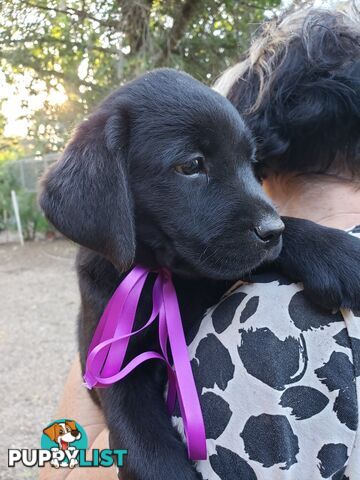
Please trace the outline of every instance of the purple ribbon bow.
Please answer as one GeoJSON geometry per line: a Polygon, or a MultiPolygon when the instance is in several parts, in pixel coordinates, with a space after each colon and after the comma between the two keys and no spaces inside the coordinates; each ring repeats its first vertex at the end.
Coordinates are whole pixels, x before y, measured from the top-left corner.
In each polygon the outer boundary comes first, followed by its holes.
{"type": "Polygon", "coordinates": [[[168,378],[167,406],[170,414],[173,412],[177,396],[184,425],[189,457],[193,460],[201,460],[207,457],[204,421],[188,355],[176,293],[169,270],[159,269],[153,288],[153,308],[150,318],[144,326],[136,331],[132,331],[137,307],[142,289],[150,270],[136,265],[123,280],[108,303],[96,329],[88,353],[84,378],[86,385],[89,389],[96,387],[106,387],[124,378],[139,365],[147,360],[158,359],[163,361],[167,364],[168,378]],[[122,366],[130,338],[145,329],[154,322],[159,316],[159,340],[162,354],[152,351],[143,352],[131,360],[126,366],[122,366]],[[170,345],[173,362],[173,367],[170,363],[167,352],[168,340],[170,345]]]}

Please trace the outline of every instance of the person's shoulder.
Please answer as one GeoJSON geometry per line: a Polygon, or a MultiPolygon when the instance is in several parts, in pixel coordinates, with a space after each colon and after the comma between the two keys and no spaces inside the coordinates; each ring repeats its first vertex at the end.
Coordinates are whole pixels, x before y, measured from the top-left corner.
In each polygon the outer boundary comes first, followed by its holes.
{"type": "Polygon", "coordinates": [[[332,312],[317,305],[308,298],[304,291],[302,283],[295,283],[275,270],[269,270],[258,274],[253,274],[248,281],[239,281],[227,292],[219,304],[208,312],[211,317],[215,327],[217,323],[223,325],[240,324],[242,328],[268,328],[282,336],[285,331],[294,330],[293,334],[317,332],[325,336],[334,334],[332,332],[339,328],[346,328],[343,311],[332,312]],[[328,330],[329,325],[333,327],[328,330]]]}

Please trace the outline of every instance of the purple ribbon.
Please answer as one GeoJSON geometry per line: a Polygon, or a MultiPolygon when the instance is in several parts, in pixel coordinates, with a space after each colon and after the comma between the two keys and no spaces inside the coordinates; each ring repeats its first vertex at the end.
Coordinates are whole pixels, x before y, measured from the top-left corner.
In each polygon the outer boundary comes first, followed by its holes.
{"type": "Polygon", "coordinates": [[[179,402],[187,443],[189,459],[200,460],[207,458],[205,430],[200,404],[191,368],[175,289],[169,271],[165,269],[158,270],[153,289],[153,308],[149,319],[145,325],[136,331],[132,331],[136,312],[143,286],[150,270],[136,265],[123,280],[118,287],[108,303],[95,331],[88,353],[84,378],[86,385],[89,389],[96,387],[104,388],[122,379],[143,362],[154,359],[158,359],[166,362],[168,374],[168,384],[167,405],[170,415],[173,411],[177,397],[179,402]],[[123,368],[123,364],[130,337],[142,331],[155,321],[159,317],[159,340],[162,354],[152,351],[143,352],[134,358],[123,368]],[[173,362],[172,366],[169,360],[167,352],[168,341],[170,346],[173,362]]]}

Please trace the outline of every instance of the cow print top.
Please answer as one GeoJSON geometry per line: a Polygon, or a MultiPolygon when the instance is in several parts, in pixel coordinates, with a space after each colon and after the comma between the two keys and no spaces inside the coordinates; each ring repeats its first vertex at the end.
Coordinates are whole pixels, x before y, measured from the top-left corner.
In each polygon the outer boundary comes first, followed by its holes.
{"type": "MultiPolygon", "coordinates": [[[[277,275],[267,276],[261,275],[251,284],[237,283],[218,305],[210,309],[193,333],[189,348],[195,380],[198,387],[206,429],[208,460],[197,462],[197,468],[204,480],[360,480],[359,400],[360,396],[360,312],[343,311],[331,315],[306,301],[301,284],[294,284],[277,275]]],[[[175,415],[172,421],[183,435],[182,419],[175,415]]],[[[360,237],[360,225],[349,232],[360,237]]]]}

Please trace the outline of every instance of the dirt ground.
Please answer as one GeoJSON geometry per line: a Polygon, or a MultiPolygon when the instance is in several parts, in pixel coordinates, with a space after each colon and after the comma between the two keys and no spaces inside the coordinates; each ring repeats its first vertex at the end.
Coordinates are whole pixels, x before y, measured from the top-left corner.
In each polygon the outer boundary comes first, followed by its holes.
{"type": "Polygon", "coordinates": [[[23,247],[13,244],[0,245],[0,442],[0,480],[36,479],[38,475],[36,468],[7,468],[7,449],[12,448],[39,448],[42,431],[52,419],[60,392],[76,350],[76,317],[79,305],[79,297],[74,266],[75,247],[62,239],[51,242],[40,242],[28,243],[23,247]]]}

